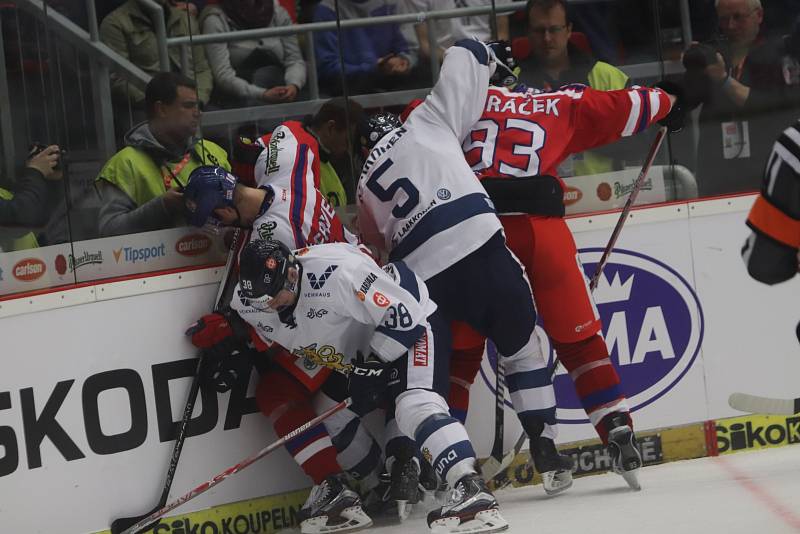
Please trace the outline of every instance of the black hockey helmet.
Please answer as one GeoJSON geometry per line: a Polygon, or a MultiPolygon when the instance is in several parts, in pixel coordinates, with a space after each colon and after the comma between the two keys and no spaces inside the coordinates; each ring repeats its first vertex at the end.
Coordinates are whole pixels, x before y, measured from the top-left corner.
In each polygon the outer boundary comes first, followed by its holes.
{"type": "Polygon", "coordinates": [[[485,43],[496,64],[495,71],[490,78],[490,85],[501,87],[507,87],[511,88],[517,84],[520,69],[512,53],[511,45],[506,41],[498,40],[485,43]]]}
{"type": "Polygon", "coordinates": [[[296,294],[298,278],[293,278],[288,275],[291,267],[299,268],[299,263],[290,249],[280,241],[257,239],[245,245],[240,255],[239,279],[240,285],[240,292],[239,296],[244,305],[253,307],[261,311],[274,311],[268,306],[268,302],[284,288],[296,294]]]}
{"type": "Polygon", "coordinates": [[[361,132],[361,145],[370,151],[383,137],[401,126],[401,122],[398,116],[390,112],[380,112],[370,116],[367,120],[362,123],[361,132]]]}

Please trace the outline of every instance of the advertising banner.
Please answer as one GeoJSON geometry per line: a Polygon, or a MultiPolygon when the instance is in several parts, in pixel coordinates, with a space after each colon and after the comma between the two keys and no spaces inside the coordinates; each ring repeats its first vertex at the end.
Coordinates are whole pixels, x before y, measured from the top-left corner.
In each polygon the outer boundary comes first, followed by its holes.
{"type": "MultiPolygon", "coordinates": [[[[563,178],[565,187],[564,202],[567,214],[575,214],[609,210],[621,208],[626,202],[640,171],[637,167],[624,170],[585,176],[576,176],[563,178]]],[[[665,184],[663,166],[653,166],[648,173],[637,197],[635,205],[654,204],[674,199],[668,194],[665,184]]]]}
{"type": "MultiPolygon", "coordinates": [[[[0,523],[10,532],[71,534],[104,530],[112,518],[143,513],[154,505],[160,493],[194,365],[194,352],[183,335],[185,328],[210,309],[217,285],[208,284],[7,317],[0,320],[3,359],[8,363],[0,377],[0,523]]],[[[746,418],[721,421],[736,414],[726,404],[733,391],[773,396],[796,397],[800,358],[796,329],[800,314],[796,307],[797,280],[771,288],[750,279],[738,254],[748,230],[743,225],[752,197],[739,201],[720,200],[633,211],[593,295],[603,324],[602,334],[631,406],[636,429],[651,437],[643,439],[647,463],[699,456],[712,441],[720,453],[800,442],[798,418],[746,418]],[[646,431],[711,420],[718,424],[688,426],[681,435],[646,431]]],[[[254,390],[259,375],[242,373],[231,393],[202,390],[173,486],[173,495],[186,491],[272,442],[276,438],[255,405],[254,390]]],[[[126,272],[168,268],[168,259],[184,262],[220,260],[216,247],[188,228],[168,233],[93,241],[80,249],[54,249],[44,261],[45,275],[114,277],[126,272]]],[[[229,503],[298,491],[311,484],[282,448],[255,465],[181,508],[181,514],[229,503]]],[[[194,515],[169,522],[169,531],[185,532],[206,525],[291,525],[302,495],[296,494],[282,505],[267,500],[251,508],[228,509],[218,518],[194,515]]],[[[467,427],[479,456],[488,456],[494,437],[494,356],[490,351],[472,388],[467,427]]],[[[556,376],[560,444],[596,438],[566,373],[561,369],[556,376]]],[[[585,275],[593,275],[616,215],[570,220],[585,275]]],[[[582,474],[606,469],[608,461],[601,447],[589,444],[570,446],[582,474]]],[[[12,271],[24,279],[39,273],[36,261],[12,270],[23,258],[2,256],[4,282],[12,271]]],[[[522,430],[509,402],[505,417],[505,448],[510,450],[522,430]]],[[[523,463],[516,461],[509,474],[518,484],[534,480],[523,463]]],[[[536,329],[551,363],[556,356],[541,325],[536,329]]]]}
{"type": "MultiPolygon", "coordinates": [[[[0,523],[7,532],[73,534],[105,530],[114,517],[142,514],[154,506],[160,494],[196,362],[195,351],[183,334],[186,328],[210,309],[218,286],[205,285],[4,318],[0,322],[4,370],[0,377],[0,523]]],[[[205,387],[199,395],[173,485],[173,497],[186,491],[276,440],[269,423],[258,410],[253,396],[258,374],[253,371],[242,374],[231,392],[222,394],[205,387]]],[[[282,447],[263,460],[179,509],[182,514],[220,504],[307,488],[309,482],[282,447]]]]}
{"type": "Polygon", "coordinates": [[[5,253],[0,253],[0,295],[51,288],[113,277],[128,276],[177,268],[224,263],[227,253],[222,236],[202,233],[195,228],[183,227],[144,233],[111,237],[5,253]]]}

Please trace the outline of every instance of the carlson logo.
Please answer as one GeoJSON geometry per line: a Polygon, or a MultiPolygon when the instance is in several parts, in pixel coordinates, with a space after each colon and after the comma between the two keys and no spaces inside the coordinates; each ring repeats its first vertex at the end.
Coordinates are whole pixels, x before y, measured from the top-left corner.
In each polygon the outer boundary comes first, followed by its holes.
{"type": "Polygon", "coordinates": [[[190,234],[180,239],[175,246],[175,250],[180,254],[186,256],[195,256],[200,255],[208,251],[211,246],[211,240],[209,237],[199,234],[190,234]]]}
{"type": "MultiPolygon", "coordinates": [[[[704,332],[704,318],[699,299],[687,281],[675,270],[658,260],[633,251],[614,249],[593,295],[603,324],[603,334],[611,359],[618,371],[624,391],[632,410],[643,408],[667,393],[686,375],[699,354],[704,332]]],[[[554,381],[560,423],[588,423],[569,375],[561,370],[554,381]]],[[[588,278],[593,275],[603,251],[600,247],[580,250],[580,258],[588,278]]],[[[551,367],[555,355],[543,330],[539,325],[538,329],[544,352],[548,354],[551,367]]],[[[482,367],[481,373],[489,388],[493,390],[495,379],[482,367]]],[[[496,351],[489,343],[487,349],[493,370],[496,351]]]]}
{"type": "Polygon", "coordinates": [[[36,280],[45,274],[46,268],[45,264],[42,260],[35,258],[26,258],[15,264],[13,268],[13,275],[16,279],[24,282],[28,282],[36,280]]]}
{"type": "Polygon", "coordinates": [[[576,203],[582,199],[583,194],[580,189],[570,186],[566,186],[564,192],[563,201],[565,206],[569,206],[576,203]]]}

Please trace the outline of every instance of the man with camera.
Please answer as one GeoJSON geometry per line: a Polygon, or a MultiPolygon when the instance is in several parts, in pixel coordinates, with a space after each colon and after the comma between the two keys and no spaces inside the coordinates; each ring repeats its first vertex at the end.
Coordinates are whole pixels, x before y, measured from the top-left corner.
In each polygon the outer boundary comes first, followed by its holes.
{"type": "Polygon", "coordinates": [[[43,208],[46,204],[48,193],[48,180],[59,180],[63,177],[60,165],[61,149],[56,145],[45,146],[34,145],[24,168],[15,185],[15,192],[0,188],[0,253],[39,247],[31,228],[43,226],[47,221],[48,215],[43,208]]]}
{"type": "Polygon", "coordinates": [[[762,36],[762,24],[764,16],[761,0],[717,0],[716,8],[720,34],[707,43],[693,45],[685,54],[683,61],[687,71],[687,80],[694,88],[703,105],[700,117],[700,138],[698,150],[698,185],[701,196],[714,195],[756,189],[760,181],[764,157],[768,154],[772,140],[779,134],[779,125],[787,123],[790,103],[783,73],[784,42],[779,39],[767,39],[762,36]]]}

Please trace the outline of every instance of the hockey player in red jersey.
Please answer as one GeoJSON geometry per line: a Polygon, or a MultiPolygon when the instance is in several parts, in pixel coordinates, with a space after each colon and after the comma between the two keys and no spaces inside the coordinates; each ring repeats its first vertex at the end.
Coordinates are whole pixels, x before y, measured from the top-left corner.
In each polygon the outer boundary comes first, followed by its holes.
{"type": "MultiPolygon", "coordinates": [[[[643,131],[654,122],[668,120],[675,128],[683,110],[672,111],[676,97],[658,88],[637,88],[603,92],[581,85],[572,85],[547,94],[528,91],[519,94],[504,87],[490,87],[483,115],[462,143],[465,157],[486,188],[500,215],[509,247],[524,265],[532,286],[535,301],[547,334],[574,383],[582,404],[603,442],[609,446],[615,471],[623,475],[630,486],[639,489],[637,473],[641,460],[625,395],[603,339],[600,335],[601,322],[580,263],[573,238],[563,219],[563,186],[557,175],[557,167],[569,155],[600,146],[643,131]]],[[[458,323],[455,327],[450,403],[455,413],[466,414],[470,387],[479,369],[483,351],[483,338],[458,323]]]]}

